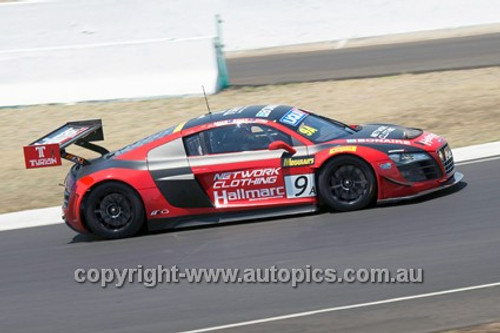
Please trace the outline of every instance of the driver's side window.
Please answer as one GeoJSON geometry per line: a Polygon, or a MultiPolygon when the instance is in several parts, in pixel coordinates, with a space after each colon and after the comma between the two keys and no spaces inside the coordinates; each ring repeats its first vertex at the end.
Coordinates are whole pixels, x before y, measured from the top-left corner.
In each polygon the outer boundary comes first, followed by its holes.
{"type": "Polygon", "coordinates": [[[268,126],[259,124],[236,124],[223,126],[207,130],[184,138],[186,150],[188,156],[197,156],[211,154],[218,154],[245,151],[264,150],[268,149],[269,144],[275,141],[281,140],[290,145],[297,145],[297,142],[290,136],[280,131],[268,126]]]}

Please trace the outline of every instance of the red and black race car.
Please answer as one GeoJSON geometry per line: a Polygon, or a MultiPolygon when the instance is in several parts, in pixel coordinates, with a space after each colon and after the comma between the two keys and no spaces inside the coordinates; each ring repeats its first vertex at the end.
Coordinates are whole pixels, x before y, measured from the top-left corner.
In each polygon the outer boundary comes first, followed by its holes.
{"type": "Polygon", "coordinates": [[[27,168],[61,165],[61,157],[75,162],[65,181],[63,212],[67,225],[78,232],[91,232],[106,238],[120,238],[135,235],[145,224],[151,230],[310,212],[316,211],[320,204],[325,204],[335,210],[344,211],[358,210],[376,202],[411,198],[454,185],[464,177],[455,170],[451,149],[445,140],[437,135],[417,129],[385,124],[348,125],[310,112],[286,105],[254,105],[234,108],[204,115],[152,135],[115,151],[110,152],[92,142],[104,139],[101,120],[70,122],[24,148],[27,168]],[[101,157],[90,160],[67,153],[66,149],[71,143],[101,153],[101,157]]]}

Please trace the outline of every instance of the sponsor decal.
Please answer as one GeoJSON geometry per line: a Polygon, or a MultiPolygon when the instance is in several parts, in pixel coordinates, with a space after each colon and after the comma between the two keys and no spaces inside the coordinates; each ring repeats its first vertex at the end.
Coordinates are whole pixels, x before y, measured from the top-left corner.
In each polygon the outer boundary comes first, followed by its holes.
{"type": "Polygon", "coordinates": [[[150,216],[154,216],[165,215],[169,214],[171,212],[167,209],[161,209],[159,210],[153,210],[150,214],[150,216]]]}
{"type": "Polygon", "coordinates": [[[432,133],[427,133],[423,138],[418,141],[417,142],[427,146],[432,146],[433,144],[434,139],[438,139],[441,138],[437,135],[432,133]]]}
{"type": "Polygon", "coordinates": [[[304,125],[304,124],[299,127],[299,132],[307,136],[312,136],[317,133],[318,129],[315,128],[307,125],[304,125]]]}
{"type": "Polygon", "coordinates": [[[257,112],[256,117],[258,117],[267,118],[274,109],[280,105],[268,105],[264,107],[259,111],[257,112]]]}
{"type": "Polygon", "coordinates": [[[252,123],[264,123],[262,124],[268,123],[268,120],[264,119],[258,119],[242,118],[238,118],[236,119],[231,119],[219,121],[214,122],[213,125],[216,127],[223,126],[231,124],[235,124],[252,123]]]}
{"type": "Polygon", "coordinates": [[[267,168],[263,169],[247,170],[240,171],[217,173],[214,175],[213,182],[214,180],[213,188],[215,189],[234,188],[239,187],[260,185],[271,184],[275,184],[279,175],[280,168],[267,168]]]}
{"type": "Polygon", "coordinates": [[[80,164],[84,164],[85,163],[85,159],[81,157],[68,153],[65,153],[64,156],[64,158],[76,163],[80,164]]]}
{"type": "Polygon", "coordinates": [[[304,118],[308,115],[306,113],[295,108],[294,108],[290,110],[280,119],[280,122],[293,126],[297,126],[303,118],[304,118]]]}
{"type": "Polygon", "coordinates": [[[85,126],[83,127],[67,127],[66,129],[62,128],[60,132],[57,132],[50,136],[44,138],[40,141],[35,144],[50,144],[57,143],[61,144],[71,139],[85,131],[91,127],[85,126]]]}
{"type": "Polygon", "coordinates": [[[286,176],[285,177],[286,194],[289,199],[293,198],[297,198],[314,197],[317,195],[316,191],[314,174],[305,174],[286,176]]]}
{"type": "Polygon", "coordinates": [[[238,114],[242,112],[247,107],[245,106],[239,106],[241,107],[236,107],[225,111],[223,112],[223,116],[226,116],[238,114]]]}
{"type": "MultiPolygon", "coordinates": [[[[223,126],[234,123],[234,120],[223,120],[225,121],[220,121],[214,122],[214,126],[218,127],[219,126],[223,126]]],[[[240,121],[243,119],[239,119],[240,121]]]]}
{"type": "Polygon", "coordinates": [[[265,200],[275,198],[282,198],[285,194],[285,190],[283,186],[277,186],[280,168],[262,168],[264,169],[245,170],[229,172],[216,173],[213,178],[213,190],[214,202],[217,207],[223,206],[229,204],[233,201],[240,201],[245,200],[250,201],[265,200]]]}
{"type": "Polygon", "coordinates": [[[227,205],[230,201],[247,200],[252,201],[269,199],[276,198],[281,198],[285,195],[285,191],[283,186],[274,187],[257,189],[241,189],[217,191],[214,191],[214,199],[217,206],[227,205]]]}
{"type": "Polygon", "coordinates": [[[387,162],[385,163],[379,164],[379,167],[383,170],[388,170],[392,169],[392,164],[391,162],[387,162]]]}
{"type": "Polygon", "coordinates": [[[394,131],[395,129],[396,128],[385,126],[381,126],[372,132],[370,136],[374,138],[385,139],[390,135],[390,133],[394,131]]]}
{"type": "Polygon", "coordinates": [[[296,157],[284,158],[282,164],[283,167],[295,167],[313,165],[315,162],[315,157],[313,156],[298,156],[296,157]]]}
{"type": "Polygon", "coordinates": [[[40,145],[26,146],[24,148],[25,164],[26,168],[35,168],[53,166],[62,165],[61,160],[59,148],[59,144],[48,144],[44,145],[40,145]]]}
{"type": "Polygon", "coordinates": [[[351,144],[356,143],[362,143],[383,144],[398,144],[411,145],[411,143],[409,140],[397,139],[389,139],[369,138],[363,139],[365,138],[361,139],[347,139],[346,142],[351,144]]]}
{"type": "Polygon", "coordinates": [[[357,148],[356,146],[340,146],[329,149],[329,153],[330,155],[342,152],[354,152],[358,149],[357,148]]]}
{"type": "Polygon", "coordinates": [[[177,133],[177,132],[181,131],[185,124],[185,122],[181,122],[183,123],[178,124],[175,128],[173,132],[173,133],[177,133]]]}

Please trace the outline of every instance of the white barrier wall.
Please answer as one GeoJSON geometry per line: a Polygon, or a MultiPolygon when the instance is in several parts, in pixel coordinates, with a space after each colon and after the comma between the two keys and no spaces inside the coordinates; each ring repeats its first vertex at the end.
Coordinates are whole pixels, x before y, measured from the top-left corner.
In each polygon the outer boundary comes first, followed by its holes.
{"type": "Polygon", "coordinates": [[[224,29],[225,42],[228,51],[235,51],[316,42],[333,41],[420,31],[445,29],[495,23],[500,23],[500,1],[496,0],[310,0],[306,1],[290,0],[267,0],[237,1],[228,0],[221,2],[233,4],[237,9],[224,8],[220,13],[225,22],[224,29]]]}
{"type": "Polygon", "coordinates": [[[27,48],[73,44],[102,43],[167,37],[182,38],[215,34],[214,16],[219,13],[223,19],[224,42],[227,51],[263,48],[284,45],[347,39],[419,31],[459,27],[495,23],[500,23],[500,1],[496,0],[280,0],[45,0],[32,0],[25,4],[19,0],[13,4],[0,4],[0,49],[27,48]]]}
{"type": "Polygon", "coordinates": [[[207,93],[213,93],[217,91],[218,70],[213,38],[206,37],[178,41],[158,40],[91,45],[69,46],[21,50],[0,51],[0,105],[21,105],[51,103],[64,103],[81,101],[134,98],[158,96],[170,96],[192,94],[201,94],[201,85],[205,86],[207,93]]]}
{"type": "Polygon", "coordinates": [[[201,85],[205,85],[208,93],[215,92],[222,77],[217,77],[217,60],[211,39],[202,37],[216,34],[214,17],[218,12],[224,21],[223,27],[225,51],[235,51],[304,43],[338,40],[419,31],[459,27],[500,22],[500,0],[311,0],[307,1],[289,0],[82,0],[19,0],[12,3],[0,3],[0,105],[10,105],[178,95],[199,94],[201,85]]]}

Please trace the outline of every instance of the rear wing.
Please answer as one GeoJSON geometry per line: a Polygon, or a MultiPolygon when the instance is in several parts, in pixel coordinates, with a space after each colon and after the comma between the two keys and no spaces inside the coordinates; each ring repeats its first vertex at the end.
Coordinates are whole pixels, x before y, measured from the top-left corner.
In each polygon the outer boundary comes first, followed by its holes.
{"type": "Polygon", "coordinates": [[[104,139],[101,119],[69,122],[30,144],[24,147],[24,155],[26,168],[37,168],[61,165],[61,157],[75,163],[84,165],[89,163],[89,161],[81,157],[66,152],[66,147],[73,144],[99,153],[102,155],[108,153],[108,150],[90,142],[95,141],[100,141],[104,139]]]}

